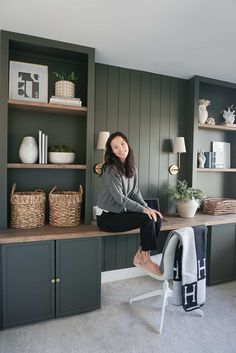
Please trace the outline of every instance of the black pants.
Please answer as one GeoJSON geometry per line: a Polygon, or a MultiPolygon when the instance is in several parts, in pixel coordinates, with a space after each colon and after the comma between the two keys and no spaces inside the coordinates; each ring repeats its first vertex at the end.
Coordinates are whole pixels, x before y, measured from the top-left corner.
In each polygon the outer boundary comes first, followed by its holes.
{"type": "Polygon", "coordinates": [[[158,218],[156,222],[148,217],[145,213],[133,212],[126,212],[118,213],[108,212],[104,212],[99,216],[97,216],[97,224],[100,230],[108,232],[123,232],[135,229],[140,227],[140,243],[141,249],[145,251],[152,250],[157,250],[157,238],[159,234],[161,226],[161,219],[158,218]]]}

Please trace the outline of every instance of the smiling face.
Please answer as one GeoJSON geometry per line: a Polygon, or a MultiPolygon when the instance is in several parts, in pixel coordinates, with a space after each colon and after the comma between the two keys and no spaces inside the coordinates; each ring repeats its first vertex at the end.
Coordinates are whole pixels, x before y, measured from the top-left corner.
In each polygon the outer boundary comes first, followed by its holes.
{"type": "Polygon", "coordinates": [[[118,157],[123,163],[128,155],[129,151],[129,149],[128,145],[126,142],[121,136],[116,136],[111,142],[111,147],[113,154],[117,157],[118,157]]]}

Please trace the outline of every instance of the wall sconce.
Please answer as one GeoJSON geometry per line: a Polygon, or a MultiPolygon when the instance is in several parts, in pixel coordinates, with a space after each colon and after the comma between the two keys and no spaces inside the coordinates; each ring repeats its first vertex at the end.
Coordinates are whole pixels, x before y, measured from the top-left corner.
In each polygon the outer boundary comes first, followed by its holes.
{"type": "Polygon", "coordinates": [[[169,172],[171,175],[175,175],[179,172],[180,168],[180,155],[181,153],[185,153],[186,151],[185,141],[184,137],[176,137],[176,138],[173,145],[173,153],[177,153],[178,155],[178,163],[179,164],[175,165],[174,164],[169,167],[169,172]]]}
{"type": "Polygon", "coordinates": [[[102,167],[104,162],[104,154],[105,152],[107,139],[109,138],[110,134],[108,131],[100,131],[98,135],[98,137],[96,149],[101,150],[103,151],[102,158],[102,162],[100,163],[95,164],[94,168],[94,172],[99,175],[101,174],[102,167]]]}

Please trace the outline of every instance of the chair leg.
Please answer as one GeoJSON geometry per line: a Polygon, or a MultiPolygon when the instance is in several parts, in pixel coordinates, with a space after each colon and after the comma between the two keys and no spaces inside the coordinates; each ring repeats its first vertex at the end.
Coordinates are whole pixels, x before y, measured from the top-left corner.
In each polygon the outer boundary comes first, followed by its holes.
{"type": "Polygon", "coordinates": [[[157,290],[138,296],[133,298],[128,301],[132,304],[133,302],[148,298],[149,298],[160,295],[163,296],[162,308],[161,312],[161,316],[159,330],[160,335],[162,332],[164,319],[165,307],[168,303],[168,298],[172,296],[173,292],[169,287],[169,284],[167,280],[164,280],[163,283],[163,287],[161,290],[157,290]]]}
{"type": "Polygon", "coordinates": [[[156,290],[151,292],[135,297],[129,300],[131,301],[128,301],[132,304],[133,302],[148,298],[155,297],[153,296],[163,295],[163,290],[156,290]]]}
{"type": "Polygon", "coordinates": [[[162,333],[163,325],[164,320],[165,308],[168,303],[168,297],[171,297],[173,293],[173,292],[169,287],[168,281],[166,279],[163,283],[163,299],[161,315],[159,330],[160,335],[162,333]]]}

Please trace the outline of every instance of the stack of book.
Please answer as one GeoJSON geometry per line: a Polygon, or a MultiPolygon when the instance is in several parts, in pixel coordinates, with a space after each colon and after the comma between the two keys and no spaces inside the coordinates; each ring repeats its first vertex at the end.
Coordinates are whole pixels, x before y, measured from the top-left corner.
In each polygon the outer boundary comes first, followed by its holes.
{"type": "Polygon", "coordinates": [[[216,152],[204,152],[205,158],[206,156],[206,161],[204,165],[204,168],[216,168],[216,152]]]}
{"type": "Polygon", "coordinates": [[[40,130],[39,131],[38,135],[39,143],[39,147],[38,145],[39,151],[39,164],[47,164],[48,160],[48,135],[47,135],[40,130]]]}
{"type": "Polygon", "coordinates": [[[52,104],[57,104],[77,106],[81,107],[82,106],[82,102],[80,98],[68,98],[64,97],[52,96],[49,102],[52,104]]]}

